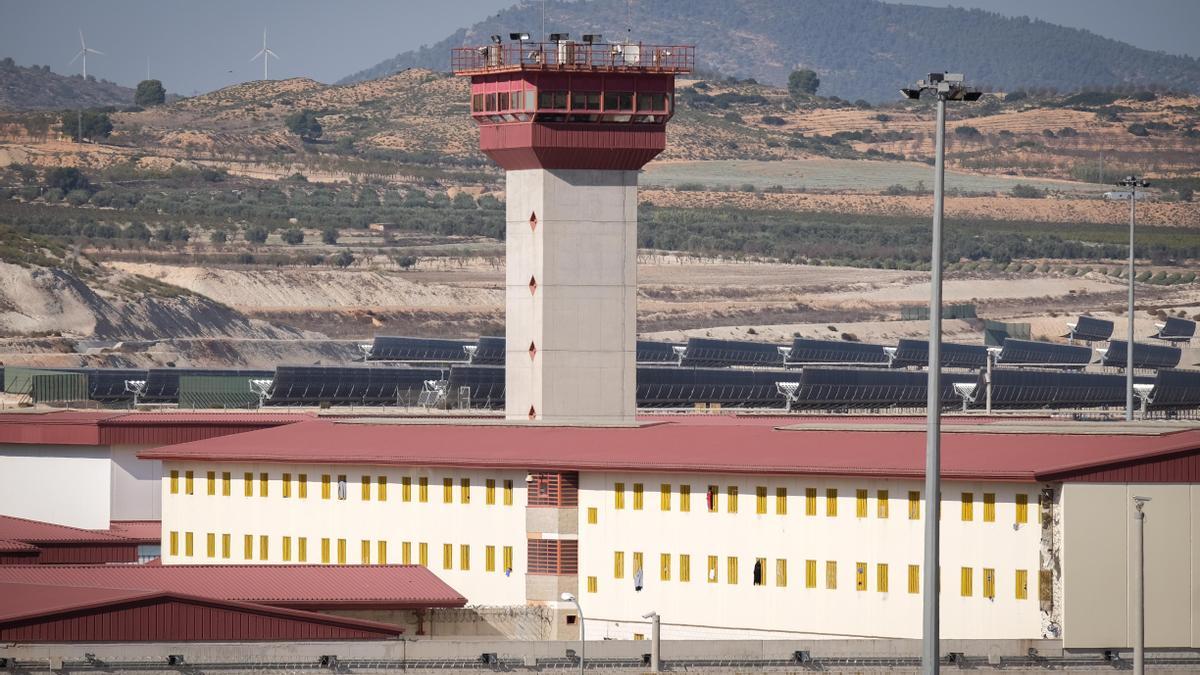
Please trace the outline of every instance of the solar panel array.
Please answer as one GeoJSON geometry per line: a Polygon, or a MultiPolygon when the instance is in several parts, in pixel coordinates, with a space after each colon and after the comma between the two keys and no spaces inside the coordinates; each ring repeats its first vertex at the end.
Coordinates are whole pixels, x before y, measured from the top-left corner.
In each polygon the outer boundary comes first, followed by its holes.
{"type": "Polygon", "coordinates": [[[464,340],[437,339],[394,336],[375,336],[367,357],[367,361],[440,362],[466,362],[468,357],[465,346],[474,345],[476,341],[464,340]]]}
{"type": "MultiPolygon", "coordinates": [[[[986,367],[988,355],[987,348],[981,345],[968,345],[943,342],[941,346],[940,361],[943,368],[953,368],[980,369],[986,367]]],[[[914,367],[923,367],[929,364],[929,342],[924,340],[901,339],[894,351],[890,365],[895,368],[914,367]]]]}
{"type": "Polygon", "coordinates": [[[1076,367],[1082,368],[1089,364],[1093,353],[1090,347],[1060,344],[1029,340],[1017,340],[1010,338],[1005,340],[995,360],[996,364],[1029,366],[1076,367]]]}
{"type": "Polygon", "coordinates": [[[684,345],[666,342],[640,340],[636,342],[636,362],[640,364],[675,364],[679,362],[680,356],[677,350],[682,349],[684,345]]]}
{"type": "MultiPolygon", "coordinates": [[[[1023,409],[1046,408],[1108,407],[1120,407],[1125,405],[1125,376],[1117,374],[996,369],[991,372],[991,395],[993,408],[1016,408],[1023,409]]],[[[985,375],[981,373],[974,402],[978,406],[983,404],[986,386],[985,375]]],[[[1136,378],[1141,383],[1151,382],[1154,378],[1136,378]]]]}
{"type": "Polygon", "coordinates": [[[486,336],[478,338],[473,350],[469,351],[469,363],[476,365],[504,365],[506,356],[506,339],[502,337],[495,337],[486,336]]]}
{"type": "Polygon", "coordinates": [[[815,364],[874,364],[885,366],[890,360],[883,345],[844,341],[795,338],[787,354],[786,363],[790,365],[815,364]]]}
{"type": "Polygon", "coordinates": [[[447,369],[385,366],[278,366],[275,371],[265,405],[416,405],[426,381],[446,379],[447,369]]]}
{"type": "Polygon", "coordinates": [[[1153,410],[1165,410],[1194,409],[1200,406],[1200,371],[1166,369],[1157,371],[1154,381],[1154,385],[1149,395],[1147,408],[1153,410]]]}
{"type": "Polygon", "coordinates": [[[1081,315],[1073,325],[1068,325],[1069,330],[1068,334],[1063,336],[1072,340],[1079,340],[1085,342],[1101,342],[1109,340],[1113,334],[1114,322],[1085,315],[1081,315]]]}
{"type": "Polygon", "coordinates": [[[159,404],[169,404],[178,403],[180,392],[180,376],[218,376],[243,377],[247,379],[271,379],[275,372],[270,370],[220,369],[164,368],[152,368],[147,372],[145,383],[137,397],[138,403],[159,404]]]}
{"type": "Polygon", "coordinates": [[[637,372],[636,397],[638,407],[676,408],[692,407],[698,404],[717,405],[722,407],[777,408],[783,406],[784,400],[778,390],[777,383],[796,379],[794,372],[778,370],[745,370],[714,368],[661,367],[638,367],[637,372]]]}
{"type": "MultiPolygon", "coordinates": [[[[1133,369],[1161,369],[1174,368],[1179,365],[1182,355],[1180,348],[1135,342],[1133,346],[1133,369]]],[[[1107,367],[1125,368],[1127,362],[1128,342],[1123,340],[1111,340],[1103,354],[1101,365],[1107,367]]]]}
{"type": "MultiPolygon", "coordinates": [[[[868,369],[844,369],[809,367],[801,371],[795,388],[789,392],[790,409],[823,409],[832,410],[850,408],[880,409],[889,408],[917,408],[926,406],[928,390],[928,374],[916,371],[868,369]]],[[[954,384],[974,381],[975,375],[960,373],[943,373],[940,399],[943,406],[952,405],[959,399],[954,390],[954,384]]]]}
{"type": "Polygon", "coordinates": [[[687,367],[717,368],[734,366],[783,367],[783,355],[778,346],[768,343],[700,338],[689,338],[684,350],[680,365],[687,367]]]}
{"type": "Polygon", "coordinates": [[[1161,326],[1157,334],[1151,337],[1165,341],[1183,343],[1190,343],[1196,332],[1196,322],[1178,317],[1168,317],[1161,326]]]}

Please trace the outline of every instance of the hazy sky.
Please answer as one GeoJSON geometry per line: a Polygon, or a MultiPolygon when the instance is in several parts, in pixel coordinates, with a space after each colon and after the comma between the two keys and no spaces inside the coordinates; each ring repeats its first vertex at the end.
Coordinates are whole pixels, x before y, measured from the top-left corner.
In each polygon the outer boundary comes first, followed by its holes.
{"type": "MultiPolygon", "coordinates": [[[[21,65],[47,64],[58,73],[79,73],[79,62],[68,64],[79,49],[77,28],[83,27],[89,46],[106,54],[89,58],[89,74],[131,86],[145,76],[149,57],[151,76],[162,80],[169,91],[187,95],[262,76],[262,64],[248,61],[261,47],[263,27],[268,27],[269,47],[282,58],[270,63],[270,78],[305,76],[329,83],[401,52],[436,41],[511,4],[516,0],[0,0],[0,56],[11,56],[21,65]]],[[[1026,15],[1116,38],[1145,48],[1200,57],[1200,0],[905,0],[914,4],[976,7],[1015,16],[1026,15]]]]}

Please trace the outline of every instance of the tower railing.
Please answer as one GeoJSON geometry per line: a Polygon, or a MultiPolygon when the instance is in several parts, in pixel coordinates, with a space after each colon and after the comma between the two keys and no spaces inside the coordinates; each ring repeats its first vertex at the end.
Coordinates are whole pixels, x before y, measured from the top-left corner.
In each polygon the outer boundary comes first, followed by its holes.
{"type": "Polygon", "coordinates": [[[629,71],[670,73],[675,74],[692,72],[695,61],[695,47],[688,45],[648,45],[640,43],[591,43],[564,41],[560,42],[519,42],[492,44],[478,47],[452,48],[451,65],[455,75],[468,75],[517,70],[608,71],[629,71]]]}

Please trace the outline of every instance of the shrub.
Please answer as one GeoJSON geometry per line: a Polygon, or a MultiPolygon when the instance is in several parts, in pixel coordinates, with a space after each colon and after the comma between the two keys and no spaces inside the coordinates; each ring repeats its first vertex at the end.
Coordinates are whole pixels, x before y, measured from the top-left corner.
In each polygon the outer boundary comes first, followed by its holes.
{"type": "Polygon", "coordinates": [[[255,258],[252,254],[248,253],[240,253],[237,257],[237,262],[240,264],[254,264],[255,258]]]}
{"type": "Polygon", "coordinates": [[[752,193],[758,191],[755,185],[751,183],[745,183],[740,186],[739,190],[742,192],[747,192],[752,193]]]}
{"type": "Polygon", "coordinates": [[[88,179],[77,167],[57,167],[47,170],[45,177],[45,181],[48,187],[56,188],[64,192],[75,190],[90,190],[90,183],[88,179]]]}
{"type": "Polygon", "coordinates": [[[339,235],[338,229],[333,227],[327,227],[322,230],[321,238],[323,243],[330,245],[333,245],[337,243],[339,235]]]}
{"type": "Polygon", "coordinates": [[[1052,130],[1047,128],[1042,130],[1042,135],[1047,138],[1056,138],[1056,133],[1052,130]]]}
{"type": "Polygon", "coordinates": [[[1129,134],[1140,137],[1146,137],[1150,135],[1146,126],[1139,123],[1128,125],[1127,130],[1129,134]]]}
{"type": "Polygon", "coordinates": [[[297,227],[285,229],[281,234],[281,239],[286,243],[290,245],[297,245],[303,243],[304,239],[304,234],[303,230],[297,227]]]}
{"type": "Polygon", "coordinates": [[[219,245],[227,243],[228,235],[226,231],[218,229],[220,230],[214,230],[210,235],[210,243],[219,245]]]}
{"type": "Polygon", "coordinates": [[[260,226],[253,226],[246,229],[244,233],[244,237],[247,242],[257,244],[262,244],[266,242],[268,235],[268,233],[266,229],[260,226]]]}
{"type": "Polygon", "coordinates": [[[740,124],[745,122],[741,115],[736,112],[731,111],[724,114],[724,120],[732,123],[736,123],[740,124]]]}
{"type": "Polygon", "coordinates": [[[1017,184],[1011,188],[1010,193],[1013,197],[1029,199],[1044,198],[1046,193],[1042,190],[1035,187],[1023,184],[1017,184]]]}
{"type": "Polygon", "coordinates": [[[954,131],[955,135],[964,138],[978,138],[982,136],[981,132],[975,127],[963,125],[955,128],[954,131]]]}
{"type": "Polygon", "coordinates": [[[786,125],[786,120],[781,117],[770,115],[765,115],[761,117],[761,122],[764,124],[774,126],[782,126],[786,125]]]}
{"type": "Polygon", "coordinates": [[[47,202],[59,202],[64,198],[65,194],[63,190],[59,188],[51,188],[44,193],[44,200],[47,202]]]}
{"type": "Polygon", "coordinates": [[[74,206],[80,206],[88,202],[91,196],[86,190],[76,189],[67,193],[65,198],[68,203],[74,206]]]}
{"type": "Polygon", "coordinates": [[[1064,127],[1058,131],[1058,137],[1074,137],[1078,135],[1078,132],[1074,128],[1070,127],[1064,127]]]}
{"type": "Polygon", "coordinates": [[[1026,92],[1017,90],[1019,91],[1008,92],[1004,97],[1004,101],[1010,103],[1022,100],[1027,98],[1028,96],[1026,92]]]}
{"type": "Polygon", "coordinates": [[[332,258],[333,265],[344,268],[350,266],[355,260],[354,256],[348,251],[342,251],[332,258]]]}

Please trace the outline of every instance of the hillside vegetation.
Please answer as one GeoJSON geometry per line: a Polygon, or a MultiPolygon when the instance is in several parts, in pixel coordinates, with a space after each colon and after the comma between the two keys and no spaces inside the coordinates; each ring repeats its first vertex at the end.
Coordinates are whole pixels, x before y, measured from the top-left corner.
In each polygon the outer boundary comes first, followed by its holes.
{"type": "Polygon", "coordinates": [[[16,64],[12,58],[2,58],[0,62],[0,110],[48,110],[85,107],[130,106],[134,103],[134,90],[90,75],[86,80],[80,75],[63,75],[51,72],[49,65],[24,67],[16,64]]]}

